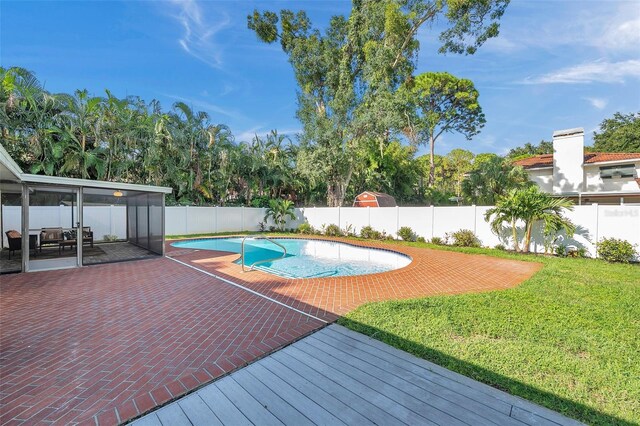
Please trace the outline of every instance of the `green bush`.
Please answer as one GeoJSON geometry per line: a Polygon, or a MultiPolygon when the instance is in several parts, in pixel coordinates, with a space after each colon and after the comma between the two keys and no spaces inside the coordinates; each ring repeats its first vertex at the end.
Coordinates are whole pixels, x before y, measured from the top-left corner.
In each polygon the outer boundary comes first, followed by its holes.
{"type": "Polygon", "coordinates": [[[425,238],[420,236],[421,237],[417,237],[416,242],[422,243],[426,243],[426,239],[425,238]]]}
{"type": "Polygon", "coordinates": [[[350,237],[356,237],[357,235],[355,231],[355,229],[352,224],[347,224],[347,225],[343,231],[343,235],[350,237]]]}
{"type": "Polygon", "coordinates": [[[498,244],[494,247],[496,250],[505,251],[506,251],[506,246],[503,244],[498,244]]]}
{"type": "Polygon", "coordinates": [[[480,247],[481,245],[479,240],[472,230],[462,229],[452,233],[450,237],[453,246],[462,247],[480,247]]]}
{"type": "Polygon", "coordinates": [[[400,228],[397,233],[400,238],[405,241],[408,241],[415,242],[417,238],[417,236],[414,232],[410,227],[405,226],[400,228]]]}
{"type": "Polygon", "coordinates": [[[381,239],[382,235],[380,232],[374,229],[370,226],[365,226],[361,228],[360,234],[361,238],[368,239],[381,239]]]}
{"type": "Polygon", "coordinates": [[[316,233],[316,232],[315,228],[311,225],[309,223],[305,222],[305,223],[300,224],[297,229],[297,233],[302,234],[308,235],[312,235],[316,233]]]}
{"type": "Polygon", "coordinates": [[[342,236],[343,234],[341,230],[338,225],[333,224],[329,224],[325,229],[324,235],[329,236],[342,236]]]}
{"type": "Polygon", "coordinates": [[[439,245],[445,245],[445,243],[443,239],[439,237],[432,237],[430,241],[432,243],[430,244],[439,245]]]}
{"type": "Polygon", "coordinates": [[[614,238],[605,238],[598,243],[597,245],[599,257],[609,262],[630,263],[637,253],[634,246],[630,243],[628,241],[614,238]]]}
{"type": "Polygon", "coordinates": [[[563,244],[560,244],[554,247],[554,254],[559,257],[566,257],[567,255],[567,246],[563,244]]]}
{"type": "Polygon", "coordinates": [[[579,258],[584,258],[588,257],[587,251],[585,247],[582,247],[578,248],[572,248],[567,250],[567,255],[568,257],[579,258]]]}

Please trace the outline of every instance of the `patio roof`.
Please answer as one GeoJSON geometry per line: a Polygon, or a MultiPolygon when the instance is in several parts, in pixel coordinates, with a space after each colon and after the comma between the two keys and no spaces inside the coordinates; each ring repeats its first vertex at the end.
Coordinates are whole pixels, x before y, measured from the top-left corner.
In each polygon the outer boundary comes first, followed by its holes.
{"type": "Polygon", "coordinates": [[[7,180],[27,183],[72,186],[98,188],[115,190],[120,189],[134,191],[160,193],[172,193],[172,188],[166,187],[136,184],[74,178],[31,174],[23,173],[19,166],[8,153],[2,145],[0,145],[0,167],[1,181],[7,180]],[[6,173],[13,175],[14,179],[7,179],[6,173]]]}

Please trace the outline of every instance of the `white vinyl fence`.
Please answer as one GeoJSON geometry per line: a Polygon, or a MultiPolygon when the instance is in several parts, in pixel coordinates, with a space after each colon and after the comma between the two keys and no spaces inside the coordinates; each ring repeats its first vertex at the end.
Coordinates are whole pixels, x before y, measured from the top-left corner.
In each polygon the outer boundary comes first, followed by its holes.
{"type": "MultiPolygon", "coordinates": [[[[336,224],[343,229],[350,227],[357,233],[364,226],[370,226],[395,237],[399,228],[405,226],[411,227],[416,234],[429,240],[462,229],[472,230],[478,237],[483,245],[492,247],[498,244],[512,245],[507,237],[501,238],[492,233],[488,224],[484,219],[484,214],[491,207],[477,206],[456,206],[448,207],[328,208],[306,208],[296,209],[297,220],[288,222],[287,227],[294,228],[306,221],[319,230],[323,225],[336,224]]],[[[560,243],[578,248],[584,247],[592,257],[596,254],[595,243],[604,238],[620,238],[640,246],[640,206],[595,205],[575,206],[574,210],[565,214],[577,225],[577,231],[571,239],[561,235],[560,243]]],[[[264,220],[265,209],[238,207],[182,207],[166,207],[165,218],[165,231],[167,235],[184,235],[210,233],[259,230],[259,223],[264,220]]],[[[85,206],[84,225],[92,227],[96,240],[101,240],[104,235],[115,235],[121,238],[126,238],[126,208],[122,206],[85,206]]],[[[54,226],[70,227],[70,206],[50,207],[32,207],[30,212],[31,228],[54,226]]],[[[20,207],[3,206],[3,230],[20,229],[20,207]]],[[[531,250],[539,252],[545,251],[541,231],[537,229],[533,235],[531,250]]]]}

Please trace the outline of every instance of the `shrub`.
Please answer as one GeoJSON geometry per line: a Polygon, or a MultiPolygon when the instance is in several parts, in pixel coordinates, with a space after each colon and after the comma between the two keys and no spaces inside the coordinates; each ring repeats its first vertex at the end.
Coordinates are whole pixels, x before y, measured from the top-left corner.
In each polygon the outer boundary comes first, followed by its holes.
{"type": "Polygon", "coordinates": [[[426,241],[424,237],[421,236],[416,238],[416,242],[422,243],[426,243],[426,241]]]}
{"type": "Polygon", "coordinates": [[[414,232],[410,227],[405,226],[400,228],[397,233],[400,238],[405,241],[412,241],[412,242],[416,241],[417,237],[417,236],[414,232]]]}
{"type": "Polygon", "coordinates": [[[453,246],[464,247],[480,247],[481,245],[479,240],[472,230],[462,229],[452,233],[450,236],[453,246]]]}
{"type": "Polygon", "coordinates": [[[258,227],[260,232],[264,232],[266,229],[266,223],[264,222],[259,222],[258,227]]]}
{"type": "Polygon", "coordinates": [[[597,243],[598,253],[601,258],[609,262],[627,263],[631,262],[637,253],[634,246],[629,241],[613,238],[606,238],[597,243]]]}
{"type": "Polygon", "coordinates": [[[312,226],[307,222],[300,224],[297,229],[297,233],[302,234],[311,235],[316,233],[316,231],[313,226],[312,226]]]}
{"type": "Polygon", "coordinates": [[[506,246],[503,244],[498,244],[494,247],[496,250],[505,251],[506,251],[506,246]]]}
{"type": "Polygon", "coordinates": [[[566,257],[567,255],[567,246],[563,244],[560,244],[554,247],[554,254],[557,256],[562,257],[566,257]]]}
{"type": "Polygon", "coordinates": [[[325,232],[324,232],[326,236],[342,236],[343,234],[341,230],[338,225],[332,224],[330,224],[325,228],[325,232]]]}
{"type": "Polygon", "coordinates": [[[445,245],[445,243],[443,239],[439,237],[432,237],[430,241],[432,243],[430,244],[439,245],[445,245]]]}
{"type": "Polygon", "coordinates": [[[568,257],[579,258],[584,258],[588,257],[587,251],[584,247],[576,248],[574,247],[567,250],[567,255],[568,257]]]}
{"type": "Polygon", "coordinates": [[[353,237],[357,236],[355,229],[352,224],[347,224],[347,225],[343,231],[342,231],[344,236],[345,235],[349,237],[353,237]]]}
{"type": "Polygon", "coordinates": [[[116,241],[118,240],[118,236],[116,235],[115,235],[108,234],[103,236],[103,240],[107,242],[116,241]]]}
{"type": "Polygon", "coordinates": [[[360,234],[361,238],[368,239],[381,239],[382,235],[379,231],[377,231],[370,226],[365,226],[361,228],[360,234]]]}

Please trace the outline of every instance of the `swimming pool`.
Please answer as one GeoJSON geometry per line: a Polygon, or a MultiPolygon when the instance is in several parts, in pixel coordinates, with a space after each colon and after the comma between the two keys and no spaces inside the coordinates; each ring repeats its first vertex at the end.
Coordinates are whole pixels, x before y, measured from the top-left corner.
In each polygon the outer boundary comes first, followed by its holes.
{"type": "MultiPolygon", "coordinates": [[[[410,257],[397,252],[381,249],[362,247],[334,241],[291,238],[272,238],[285,247],[287,252],[286,257],[256,265],[256,269],[289,278],[312,278],[363,275],[384,272],[404,267],[412,261],[410,257]]],[[[241,254],[242,237],[231,237],[229,238],[213,238],[181,241],[172,243],[173,247],[207,250],[224,251],[241,254]]],[[[247,238],[245,244],[245,265],[250,266],[255,262],[281,257],[283,253],[282,249],[266,239],[259,239],[247,238]]],[[[234,262],[240,265],[240,258],[234,262]]]]}

